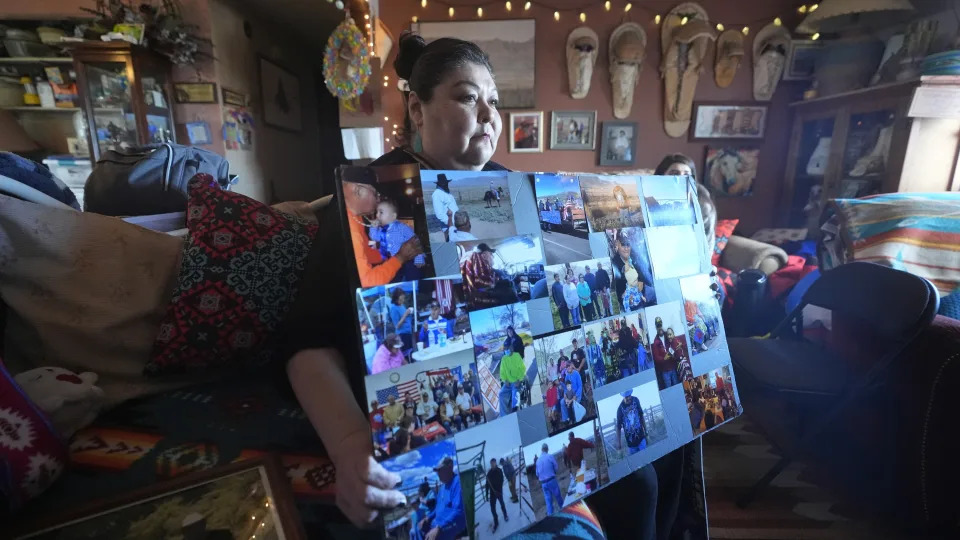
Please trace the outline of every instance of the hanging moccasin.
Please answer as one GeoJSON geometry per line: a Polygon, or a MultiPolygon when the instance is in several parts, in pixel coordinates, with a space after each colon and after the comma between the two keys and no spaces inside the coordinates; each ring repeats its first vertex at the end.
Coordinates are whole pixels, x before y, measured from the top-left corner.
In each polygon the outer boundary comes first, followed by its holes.
{"type": "Polygon", "coordinates": [[[717,40],[716,48],[715,81],[718,87],[723,88],[730,87],[744,55],[743,34],[736,30],[731,29],[721,33],[717,40]]]}
{"type": "Polygon", "coordinates": [[[612,89],[614,118],[623,119],[629,116],[634,98],[634,92],[642,67],[647,41],[646,33],[642,27],[635,23],[628,22],[620,25],[612,33],[609,40],[609,67],[612,89]]]}
{"type": "Polygon", "coordinates": [[[716,34],[708,22],[706,11],[698,4],[691,2],[686,2],[675,7],[664,17],[661,34],[662,57],[661,70],[665,85],[664,116],[665,132],[672,137],[681,137],[689,128],[693,101],[697,84],[709,44],[716,39],[716,34]]]}
{"type": "Polygon", "coordinates": [[[791,38],[788,30],[782,26],[770,23],[759,31],[753,43],[753,93],[755,101],[767,101],[771,100],[785,68],[787,54],[789,50],[791,38]]]}
{"type": "Polygon", "coordinates": [[[574,29],[567,38],[566,55],[570,95],[574,99],[584,99],[589,92],[593,70],[597,60],[599,45],[598,35],[591,29],[585,26],[574,29]]]}

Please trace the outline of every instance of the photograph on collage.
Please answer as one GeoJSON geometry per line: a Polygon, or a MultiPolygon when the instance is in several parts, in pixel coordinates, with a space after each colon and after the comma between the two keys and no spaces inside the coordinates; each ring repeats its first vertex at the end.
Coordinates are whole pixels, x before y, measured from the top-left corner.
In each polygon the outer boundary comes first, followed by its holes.
{"type": "Polygon", "coordinates": [[[620,313],[620,299],[613,287],[610,258],[600,258],[556,265],[546,267],[547,284],[554,323],[554,328],[560,330],[620,313]]]}
{"type": "Polygon", "coordinates": [[[435,245],[444,243],[506,237],[516,235],[513,207],[509,191],[506,172],[452,171],[442,171],[422,170],[420,174],[423,187],[426,220],[430,242],[435,245]]]}
{"type": "MultiPolygon", "coordinates": [[[[535,285],[545,277],[540,237],[526,235],[499,239],[458,243],[459,264],[463,282],[463,288],[468,306],[473,310],[527,301],[534,298],[535,285]]],[[[540,287],[543,291],[536,294],[546,295],[545,287],[540,287]]]]}
{"type": "Polygon", "coordinates": [[[473,335],[475,356],[480,379],[480,390],[482,394],[488,420],[506,416],[518,410],[543,402],[527,307],[521,303],[497,307],[470,313],[470,322],[473,335]]]}
{"type": "Polygon", "coordinates": [[[485,421],[477,367],[471,353],[446,356],[440,361],[405,365],[400,368],[365,377],[366,394],[370,401],[368,411],[375,447],[375,456],[379,459],[400,454],[437,440],[442,440],[485,421]]]}
{"type": "Polygon", "coordinates": [[[421,362],[462,352],[469,354],[473,348],[468,316],[459,278],[400,283],[357,290],[356,302],[367,374],[371,375],[394,369],[412,362],[421,362]]]}
{"type": "Polygon", "coordinates": [[[611,266],[613,270],[613,288],[620,301],[620,308],[622,312],[636,311],[644,307],[656,304],[656,292],[654,286],[654,276],[650,261],[644,229],[634,228],[607,230],[606,237],[610,253],[611,266]]]}
{"type": "Polygon", "coordinates": [[[729,364],[721,368],[710,371],[700,376],[684,381],[684,388],[688,411],[694,436],[700,435],[718,425],[739,415],[742,411],[734,388],[729,364]]]}
{"type": "Polygon", "coordinates": [[[577,328],[573,330],[562,331],[537,337],[534,341],[533,346],[541,375],[540,379],[543,395],[545,420],[548,434],[553,434],[595,417],[596,411],[593,399],[592,376],[590,372],[582,329],[577,328]]]}
{"type": "Polygon", "coordinates": [[[414,540],[427,538],[462,539],[469,538],[462,488],[462,482],[457,463],[456,447],[453,439],[447,439],[387,460],[381,463],[387,470],[400,476],[402,482],[395,488],[406,496],[407,502],[395,509],[384,512],[383,520],[386,537],[392,540],[414,540]]]}
{"type": "Polygon", "coordinates": [[[586,350],[595,389],[654,367],[649,348],[649,339],[646,332],[644,314],[640,311],[610,318],[592,323],[585,324],[583,328],[587,345],[586,350]]]}
{"type": "Polygon", "coordinates": [[[535,522],[530,493],[525,476],[521,474],[522,448],[519,423],[516,414],[458,434],[455,439],[468,527],[478,539],[491,540],[502,538],[521,530],[535,522]]]}
{"type": "Polygon", "coordinates": [[[524,470],[534,511],[538,520],[584,498],[609,482],[608,469],[598,420],[595,419],[523,448],[524,470]]]}
{"type": "Polygon", "coordinates": [[[693,377],[688,346],[685,337],[686,326],[682,302],[670,302],[645,309],[647,335],[649,340],[651,354],[661,391],[693,377]]]}
{"type": "Polygon", "coordinates": [[[598,415],[603,436],[605,450],[609,465],[613,466],[630,455],[635,454],[654,444],[667,438],[665,415],[656,381],[650,381],[644,384],[621,392],[598,402],[598,415]]]}
{"type": "Polygon", "coordinates": [[[588,237],[589,232],[578,177],[574,176],[546,174],[534,175],[535,194],[544,247],[546,264],[553,265],[592,258],[588,237]]]}
{"type": "Polygon", "coordinates": [[[696,208],[698,204],[695,190],[686,176],[649,176],[641,178],[641,189],[647,208],[647,227],[657,227],[673,225],[691,225],[696,223],[696,208]]]}
{"type": "Polygon", "coordinates": [[[705,255],[703,226],[695,225],[659,227],[645,229],[647,244],[654,274],[657,280],[688,276],[700,273],[705,255]]]}
{"type": "Polygon", "coordinates": [[[597,232],[628,227],[644,227],[644,220],[642,207],[640,199],[637,176],[602,176],[584,175],[579,177],[582,196],[588,221],[592,231],[597,232]]]}
{"type": "Polygon", "coordinates": [[[426,218],[423,211],[424,199],[418,168],[415,164],[379,167],[345,167],[340,170],[346,214],[361,287],[366,288],[402,281],[410,281],[434,277],[433,260],[423,250],[429,251],[426,218]]]}
{"type": "Polygon", "coordinates": [[[717,293],[712,287],[715,281],[707,274],[701,274],[681,279],[680,283],[691,353],[694,356],[718,346],[722,341],[721,310],[717,297],[717,293]]]}

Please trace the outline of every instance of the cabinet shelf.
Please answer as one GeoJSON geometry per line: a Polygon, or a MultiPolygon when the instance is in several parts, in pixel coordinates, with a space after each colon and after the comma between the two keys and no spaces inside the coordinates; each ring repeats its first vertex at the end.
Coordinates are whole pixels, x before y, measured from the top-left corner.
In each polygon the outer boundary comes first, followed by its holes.
{"type": "Polygon", "coordinates": [[[73,63],[73,57],[0,57],[0,64],[48,64],[73,63]]]}
{"type": "Polygon", "coordinates": [[[14,107],[0,107],[5,110],[16,112],[34,112],[57,113],[75,113],[80,112],[83,110],[77,107],[71,108],[49,107],[29,106],[16,106],[14,107]]]}

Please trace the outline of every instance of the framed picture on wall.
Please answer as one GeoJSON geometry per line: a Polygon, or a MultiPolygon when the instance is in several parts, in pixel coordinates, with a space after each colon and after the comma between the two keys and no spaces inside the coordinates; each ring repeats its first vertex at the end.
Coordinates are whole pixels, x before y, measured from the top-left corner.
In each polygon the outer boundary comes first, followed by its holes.
{"type": "Polygon", "coordinates": [[[757,175],[759,158],[759,149],[754,147],[726,146],[707,146],[706,153],[703,181],[714,196],[745,196],[752,195],[753,183],[757,175]]]}
{"type": "Polygon", "coordinates": [[[300,132],[302,128],[302,103],[299,78],[287,69],[274,62],[263,57],[259,57],[261,99],[263,104],[264,121],[269,126],[294,132],[300,132]]]}
{"type": "Polygon", "coordinates": [[[550,150],[594,150],[596,146],[596,111],[553,111],[551,119],[551,129],[550,150]]]}
{"type": "Polygon", "coordinates": [[[509,118],[510,122],[509,126],[511,135],[509,141],[509,151],[515,153],[535,153],[543,151],[542,131],[543,131],[543,111],[528,112],[510,113],[509,118]]]}
{"type": "Polygon", "coordinates": [[[792,40],[782,78],[787,81],[796,80],[808,80],[813,78],[815,69],[815,65],[823,47],[823,41],[805,40],[792,40]]]}
{"type": "Polygon", "coordinates": [[[769,106],[765,104],[754,103],[720,102],[694,102],[694,125],[690,132],[690,141],[739,140],[762,140],[765,136],[765,131],[769,106]]]}
{"type": "Polygon", "coordinates": [[[635,155],[638,130],[638,125],[634,122],[611,121],[602,123],[602,137],[600,155],[600,166],[632,166],[635,162],[635,155]]]}

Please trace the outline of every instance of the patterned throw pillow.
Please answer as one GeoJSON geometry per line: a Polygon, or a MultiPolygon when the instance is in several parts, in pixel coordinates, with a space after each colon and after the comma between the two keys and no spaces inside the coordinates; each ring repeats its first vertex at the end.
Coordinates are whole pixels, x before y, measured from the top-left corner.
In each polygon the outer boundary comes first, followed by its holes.
{"type": "Polygon", "coordinates": [[[0,516],[11,514],[21,507],[26,501],[37,496],[47,489],[59,476],[64,468],[67,456],[66,446],[44,415],[26,396],[0,362],[0,516]]]}
{"type": "Polygon", "coordinates": [[[189,231],[175,290],[145,371],[149,374],[179,372],[238,364],[259,365],[274,359],[276,347],[270,339],[296,296],[308,253],[317,231],[316,225],[272,209],[262,203],[240,194],[220,190],[209,175],[199,174],[191,180],[188,192],[187,224],[189,231]]]}
{"type": "Polygon", "coordinates": [[[717,221],[715,229],[716,241],[712,258],[712,265],[719,266],[721,255],[739,221],[738,219],[726,219],[717,221]]]}

